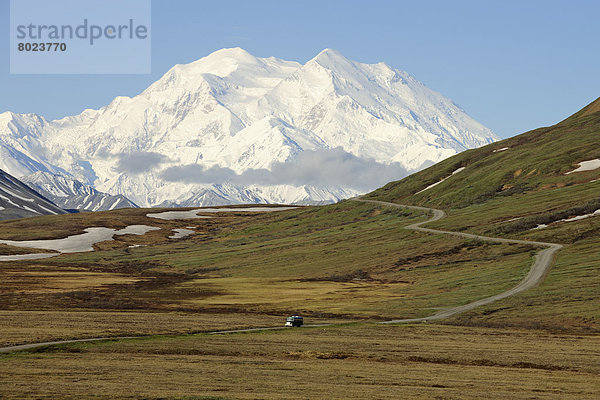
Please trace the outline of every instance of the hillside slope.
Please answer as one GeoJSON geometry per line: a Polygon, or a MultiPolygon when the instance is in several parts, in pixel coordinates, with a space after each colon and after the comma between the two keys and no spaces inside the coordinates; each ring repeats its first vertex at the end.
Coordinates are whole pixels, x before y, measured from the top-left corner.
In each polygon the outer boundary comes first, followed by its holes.
{"type": "Polygon", "coordinates": [[[551,193],[550,190],[578,185],[593,185],[600,174],[599,169],[569,174],[566,173],[575,170],[580,162],[600,158],[600,112],[586,113],[586,110],[592,110],[600,105],[600,98],[578,113],[551,127],[537,129],[478,149],[469,150],[441,162],[423,171],[414,174],[400,181],[390,183],[366,196],[425,206],[448,208],[460,208],[475,204],[481,204],[493,199],[530,195],[534,193],[551,193]],[[458,168],[465,168],[453,175],[458,168]],[[436,187],[425,188],[437,183],[436,187]],[[449,179],[439,182],[452,175],[449,179]]]}

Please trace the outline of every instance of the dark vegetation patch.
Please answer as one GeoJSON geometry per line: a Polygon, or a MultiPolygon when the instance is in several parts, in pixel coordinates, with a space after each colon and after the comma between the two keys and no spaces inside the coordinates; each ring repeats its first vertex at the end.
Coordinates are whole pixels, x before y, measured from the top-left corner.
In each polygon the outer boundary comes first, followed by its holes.
{"type": "Polygon", "coordinates": [[[173,288],[173,282],[179,281],[175,279],[168,283],[163,279],[154,279],[147,281],[142,281],[129,285],[115,285],[107,290],[83,290],[51,295],[57,306],[67,305],[71,308],[118,310],[166,310],[177,309],[177,303],[191,299],[196,299],[219,295],[222,292],[212,289],[198,286],[173,288]],[[135,290],[132,286],[138,286],[135,290]]]}
{"type": "Polygon", "coordinates": [[[147,276],[148,275],[154,275],[154,272],[149,274],[148,271],[159,268],[162,264],[152,261],[145,261],[129,260],[125,261],[113,262],[102,264],[81,266],[91,271],[98,272],[105,272],[126,274],[147,276]]]}
{"type": "Polygon", "coordinates": [[[120,310],[136,309],[159,310],[170,308],[181,301],[210,297],[222,294],[220,291],[198,285],[188,286],[180,285],[192,278],[188,275],[157,272],[153,272],[152,276],[148,276],[136,282],[128,284],[117,284],[107,285],[101,289],[69,292],[56,294],[53,296],[59,303],[68,304],[72,307],[84,308],[120,310]]]}
{"type": "Polygon", "coordinates": [[[313,351],[293,351],[285,353],[286,357],[297,359],[310,359],[333,360],[340,360],[355,357],[353,353],[337,351],[329,351],[325,352],[313,351]]]}
{"type": "Polygon", "coordinates": [[[306,282],[328,281],[337,282],[349,282],[359,280],[374,280],[368,272],[360,269],[354,271],[346,273],[338,273],[327,276],[319,277],[305,278],[299,279],[299,281],[306,282]]]}
{"type": "Polygon", "coordinates": [[[452,255],[458,254],[462,251],[469,250],[489,245],[481,240],[469,240],[461,243],[448,249],[433,252],[425,253],[420,254],[408,257],[402,257],[397,260],[394,265],[397,267],[405,266],[405,265],[421,261],[422,260],[432,258],[446,257],[452,255]]]}
{"type": "Polygon", "coordinates": [[[95,309],[126,310],[140,310],[145,309],[147,310],[156,309],[156,304],[152,304],[148,301],[106,293],[96,290],[82,290],[65,293],[55,294],[53,296],[57,303],[68,303],[73,307],[95,309]]]}
{"type": "MultiPolygon", "coordinates": [[[[84,271],[124,274],[129,277],[139,279],[133,282],[106,284],[95,288],[65,291],[56,293],[0,293],[0,309],[63,309],[68,308],[117,310],[169,310],[178,309],[178,304],[190,300],[199,299],[222,294],[222,292],[202,285],[184,285],[186,281],[197,279],[194,274],[165,272],[154,270],[161,264],[150,261],[125,261],[112,264],[85,265],[80,263],[75,270],[84,271]]],[[[48,273],[55,271],[59,273],[66,270],[50,266],[39,270],[48,273]]],[[[73,271],[72,267],[66,271],[73,271]]]]}
{"type": "MultiPolygon", "coordinates": [[[[545,224],[547,225],[553,222],[568,218],[592,213],[599,209],[600,209],[600,198],[596,198],[585,203],[585,204],[574,206],[564,210],[556,211],[522,218],[516,221],[499,226],[494,229],[492,233],[499,234],[511,234],[530,230],[541,224],[545,224]]],[[[578,240],[578,238],[574,236],[573,242],[578,240]]],[[[583,236],[588,238],[589,235],[583,236]]]]}
{"type": "Polygon", "coordinates": [[[218,271],[222,270],[222,268],[218,267],[198,267],[194,268],[186,269],[185,273],[189,275],[200,275],[218,271]]]}
{"type": "Polygon", "coordinates": [[[505,185],[501,185],[497,186],[494,190],[484,192],[480,194],[471,201],[460,202],[456,204],[455,208],[465,208],[474,204],[479,204],[484,203],[496,197],[509,197],[518,194],[520,194],[536,189],[537,185],[530,185],[526,183],[518,183],[506,189],[505,185]]]}
{"type": "Polygon", "coordinates": [[[514,244],[509,245],[491,242],[487,242],[477,239],[469,239],[460,244],[447,249],[406,257],[399,258],[394,265],[394,270],[399,271],[405,271],[417,268],[427,267],[437,265],[441,263],[482,262],[498,259],[502,257],[529,252],[533,252],[537,249],[532,245],[514,244]],[[499,253],[490,254],[489,249],[493,246],[504,246],[499,253]]]}
{"type": "Polygon", "coordinates": [[[422,356],[409,356],[407,359],[412,362],[427,363],[451,365],[480,366],[499,367],[535,369],[550,371],[561,371],[566,370],[573,371],[577,371],[577,368],[572,367],[548,364],[544,364],[528,362],[518,362],[512,363],[504,362],[500,362],[488,359],[465,360],[461,360],[445,357],[434,356],[430,357],[422,356]]]}

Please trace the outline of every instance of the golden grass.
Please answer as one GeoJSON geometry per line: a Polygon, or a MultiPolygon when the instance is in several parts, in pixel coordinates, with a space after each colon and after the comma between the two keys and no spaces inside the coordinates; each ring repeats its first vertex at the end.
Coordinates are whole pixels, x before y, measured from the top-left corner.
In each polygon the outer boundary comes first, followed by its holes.
{"type": "Polygon", "coordinates": [[[89,310],[71,311],[40,311],[0,310],[0,318],[2,322],[0,338],[0,346],[83,338],[122,336],[137,336],[159,334],[177,334],[227,329],[283,325],[284,320],[281,316],[263,315],[252,315],[232,313],[194,313],[172,312],[118,311],[93,311],[89,310]]]}
{"type": "Polygon", "coordinates": [[[119,284],[129,284],[137,282],[145,278],[128,276],[120,274],[94,272],[72,269],[68,271],[42,271],[38,270],[32,271],[6,271],[1,274],[3,280],[1,294],[7,294],[17,292],[20,294],[48,294],[66,292],[77,290],[100,288],[108,285],[119,284]]]}
{"type": "MultiPolygon", "coordinates": [[[[248,278],[226,277],[222,278],[202,279],[187,281],[177,287],[188,288],[196,286],[207,287],[219,293],[219,295],[187,300],[184,304],[198,306],[236,306],[258,310],[271,310],[276,309],[299,312],[303,310],[317,310],[322,313],[341,314],[349,312],[348,305],[363,302],[381,304],[391,300],[407,296],[401,292],[403,288],[409,285],[405,282],[395,283],[384,283],[377,281],[355,280],[347,282],[284,280],[274,278],[248,278]]],[[[363,313],[357,312],[352,315],[359,316],[363,313]]]]}
{"type": "Polygon", "coordinates": [[[0,396],[7,398],[91,398],[201,398],[205,396],[246,399],[255,398],[387,398],[418,399],[449,398],[472,399],[492,398],[497,399],[596,399],[600,394],[600,337],[561,335],[541,331],[497,330],[420,324],[409,326],[382,326],[364,325],[333,328],[292,329],[248,334],[208,335],[71,345],[46,352],[0,356],[0,396]]]}

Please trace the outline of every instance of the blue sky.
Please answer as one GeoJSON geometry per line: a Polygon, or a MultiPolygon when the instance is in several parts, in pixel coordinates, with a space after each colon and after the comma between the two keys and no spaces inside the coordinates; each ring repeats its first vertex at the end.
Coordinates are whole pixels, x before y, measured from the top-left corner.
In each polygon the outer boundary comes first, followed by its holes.
{"type": "Polygon", "coordinates": [[[86,108],[98,108],[107,104],[118,95],[135,96],[175,64],[194,61],[220,48],[240,46],[256,56],[272,56],[304,63],[327,47],[336,49],[350,59],[370,63],[382,61],[397,69],[405,70],[433,89],[451,98],[476,119],[505,138],[542,126],[550,125],[566,117],[600,96],[600,23],[600,4],[597,0],[409,1],[376,0],[368,1],[229,1],[153,0],[152,5],[152,73],[145,75],[9,75],[9,0],[0,0],[0,24],[4,34],[0,42],[0,54],[4,54],[0,68],[0,111],[35,112],[51,119],[79,113],[86,108]]]}

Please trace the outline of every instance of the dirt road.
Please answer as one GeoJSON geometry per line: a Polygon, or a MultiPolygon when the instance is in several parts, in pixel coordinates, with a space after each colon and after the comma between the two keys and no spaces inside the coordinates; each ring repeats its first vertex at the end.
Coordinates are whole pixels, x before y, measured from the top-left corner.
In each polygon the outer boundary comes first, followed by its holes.
{"type": "Polygon", "coordinates": [[[563,247],[562,245],[553,243],[490,237],[466,233],[439,230],[421,227],[421,225],[436,221],[446,216],[445,212],[441,210],[423,207],[402,205],[380,201],[355,198],[356,201],[366,202],[386,206],[400,208],[406,208],[428,212],[432,212],[433,216],[428,220],[404,227],[406,229],[430,233],[443,234],[492,242],[526,244],[538,246],[547,248],[541,251],[537,254],[528,274],[518,285],[502,293],[475,301],[461,306],[453,307],[446,309],[428,317],[408,319],[398,319],[382,322],[383,324],[432,321],[444,319],[473,309],[522,292],[536,286],[541,283],[552,264],[555,253],[563,247]]]}

